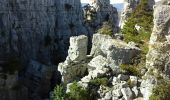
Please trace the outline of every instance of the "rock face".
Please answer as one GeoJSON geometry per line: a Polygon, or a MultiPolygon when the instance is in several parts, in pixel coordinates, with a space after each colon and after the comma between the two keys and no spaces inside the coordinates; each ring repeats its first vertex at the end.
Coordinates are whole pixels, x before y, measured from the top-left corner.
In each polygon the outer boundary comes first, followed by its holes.
{"type": "Polygon", "coordinates": [[[27,98],[27,92],[24,92],[28,90],[27,89],[22,87],[19,83],[18,78],[18,72],[16,72],[13,74],[5,74],[0,72],[0,94],[1,100],[22,100],[26,98],[27,98]]]}
{"type": "Polygon", "coordinates": [[[103,23],[104,22],[108,21],[110,25],[111,25],[113,29],[113,33],[118,32],[118,14],[117,9],[110,4],[110,0],[91,0],[90,4],[86,5],[83,10],[84,10],[84,15],[85,23],[87,24],[88,28],[89,31],[94,32],[95,32],[95,30],[99,28],[103,23]]]}
{"type": "MultiPolygon", "coordinates": [[[[65,60],[69,44],[69,40],[70,36],[73,36],[83,34],[88,34],[86,29],[83,25],[83,17],[80,0],[0,0],[0,69],[3,63],[6,56],[12,54],[21,60],[23,68],[26,73],[25,78],[23,72],[19,72],[22,79],[26,79],[27,82],[26,87],[29,88],[29,91],[23,91],[28,92],[30,100],[41,100],[41,95],[45,96],[46,94],[44,91],[48,92],[51,85],[50,80],[52,76],[53,71],[53,67],[51,64],[58,63],[58,61],[65,60]],[[25,67],[28,66],[28,68],[25,67]],[[44,75],[47,74],[49,75],[44,75]]],[[[25,98],[21,100],[26,100],[27,96],[25,98]]],[[[6,99],[9,100],[11,99],[6,99]]]]}
{"type": "Polygon", "coordinates": [[[52,58],[56,54],[51,54],[55,51],[61,52],[59,53],[58,54],[59,58],[65,57],[68,46],[69,37],[75,35],[83,34],[87,34],[87,32],[85,28],[84,28],[82,24],[82,20],[83,20],[80,0],[59,0],[37,1],[17,0],[1,0],[0,3],[0,46],[0,50],[2,54],[11,52],[15,53],[25,61],[32,59],[35,59],[41,62],[46,63],[50,63],[52,58]]]}
{"type": "Polygon", "coordinates": [[[142,81],[141,83],[140,90],[143,96],[143,100],[148,100],[149,98],[152,94],[153,89],[156,83],[156,79],[153,77],[148,77],[148,79],[142,81]]]}
{"type": "Polygon", "coordinates": [[[160,5],[155,7],[154,16],[154,26],[152,34],[150,40],[150,46],[149,51],[147,55],[146,67],[150,68],[154,68],[155,69],[159,71],[157,72],[163,73],[165,76],[170,77],[170,73],[169,75],[170,70],[169,66],[170,56],[169,57],[170,43],[169,39],[170,31],[170,5],[168,5],[164,3],[165,4],[160,5]]]}
{"type": "Polygon", "coordinates": [[[28,90],[28,100],[43,100],[44,97],[47,96],[50,91],[52,87],[52,80],[54,79],[52,79],[56,69],[58,68],[55,66],[48,66],[40,63],[36,61],[31,61],[28,66],[27,70],[24,75],[25,76],[24,79],[24,85],[28,90]]]}
{"type": "Polygon", "coordinates": [[[68,53],[68,58],[69,56],[70,60],[75,61],[80,61],[85,59],[86,58],[87,50],[88,38],[85,36],[79,36],[78,38],[76,37],[71,37],[70,40],[70,45],[68,53]]]}
{"type": "Polygon", "coordinates": [[[68,56],[65,61],[64,63],[60,63],[58,67],[58,72],[59,70],[62,76],[62,81],[66,83],[70,82],[71,81],[77,77],[77,78],[80,77],[85,74],[85,72],[87,68],[87,62],[86,64],[87,59],[86,54],[87,54],[87,50],[88,38],[86,36],[82,35],[82,36],[75,37],[71,37],[70,40],[70,46],[68,52],[68,56]]]}

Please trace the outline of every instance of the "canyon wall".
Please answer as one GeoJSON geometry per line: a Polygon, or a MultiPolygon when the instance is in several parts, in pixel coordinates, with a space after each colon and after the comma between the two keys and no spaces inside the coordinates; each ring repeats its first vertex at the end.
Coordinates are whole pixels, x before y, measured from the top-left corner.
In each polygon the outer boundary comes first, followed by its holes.
{"type": "Polygon", "coordinates": [[[87,30],[83,27],[82,22],[82,13],[80,0],[35,0],[1,0],[0,3],[0,34],[1,32],[0,39],[0,48],[1,54],[14,53],[18,56],[25,61],[27,61],[31,59],[37,60],[46,64],[50,63],[55,51],[60,52],[55,55],[63,59],[67,56],[66,52],[68,48],[69,42],[69,37],[72,36],[82,34],[87,34],[87,30]]]}
{"type": "Polygon", "coordinates": [[[35,100],[41,100],[44,98],[48,97],[49,93],[52,88],[52,85],[57,84],[54,82],[58,79],[53,80],[52,76],[53,77],[60,77],[56,75],[57,67],[50,64],[56,64],[60,61],[65,59],[67,55],[67,51],[69,44],[69,40],[70,36],[73,36],[82,34],[87,35],[88,33],[83,25],[83,16],[80,0],[0,0],[0,70],[1,77],[3,75],[7,76],[6,78],[0,77],[2,85],[0,85],[1,89],[0,95],[4,95],[3,96],[2,100],[35,100]],[[8,77],[9,71],[11,68],[13,72],[17,72],[17,74],[10,73],[12,77],[8,77]],[[11,80],[17,81],[12,83],[9,88],[8,82],[9,78],[11,80]],[[19,71],[13,70],[13,67],[17,67],[20,65],[21,67],[19,71]],[[24,86],[15,91],[14,92],[13,87],[18,86],[24,86]],[[10,94],[13,98],[7,98],[10,94]],[[15,94],[20,93],[20,96],[15,94]],[[16,62],[16,58],[19,62],[16,62]],[[19,83],[21,80],[21,84],[19,83]]]}

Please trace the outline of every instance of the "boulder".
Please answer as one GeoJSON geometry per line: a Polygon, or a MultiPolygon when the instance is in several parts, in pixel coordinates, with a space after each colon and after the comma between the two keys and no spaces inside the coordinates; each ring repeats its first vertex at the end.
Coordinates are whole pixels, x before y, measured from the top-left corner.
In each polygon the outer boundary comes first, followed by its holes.
{"type": "Polygon", "coordinates": [[[136,86],[132,88],[132,91],[135,95],[135,97],[138,97],[139,93],[138,87],[136,86]]]}
{"type": "Polygon", "coordinates": [[[82,35],[81,36],[75,37],[71,37],[70,40],[70,44],[68,52],[68,57],[69,57],[71,61],[75,61],[80,62],[78,61],[85,60],[86,59],[87,51],[88,38],[86,36],[82,35]]]}
{"type": "Polygon", "coordinates": [[[150,95],[151,97],[152,91],[156,83],[156,79],[153,77],[148,77],[147,79],[142,81],[140,86],[140,90],[143,96],[143,100],[149,100],[150,95]]]}
{"type": "Polygon", "coordinates": [[[133,87],[137,86],[138,80],[139,79],[135,76],[130,76],[130,80],[131,84],[133,87]]]}
{"type": "Polygon", "coordinates": [[[106,100],[110,100],[112,98],[112,94],[110,90],[109,92],[106,93],[104,99],[106,100]]]}
{"type": "Polygon", "coordinates": [[[126,88],[122,88],[121,91],[123,95],[123,96],[125,99],[126,100],[132,100],[134,95],[133,94],[130,88],[128,87],[126,88]]]}
{"type": "Polygon", "coordinates": [[[131,46],[124,42],[120,40],[114,39],[113,40],[110,36],[106,35],[98,34],[94,34],[93,37],[92,44],[91,55],[95,57],[96,56],[101,55],[106,56],[107,59],[110,59],[115,61],[115,63],[119,64],[123,63],[127,63],[127,64],[132,62],[132,58],[133,59],[140,53],[140,49],[134,46],[131,46]]]}
{"type": "Polygon", "coordinates": [[[129,77],[128,75],[119,74],[118,76],[118,80],[119,79],[122,81],[126,81],[130,78],[129,77]]]}
{"type": "Polygon", "coordinates": [[[121,89],[115,89],[117,90],[113,90],[112,93],[113,97],[119,98],[123,96],[122,91],[121,93],[121,89]]]}
{"type": "Polygon", "coordinates": [[[108,62],[106,58],[100,55],[95,57],[88,63],[89,69],[96,69],[100,70],[108,67],[108,62]]]}

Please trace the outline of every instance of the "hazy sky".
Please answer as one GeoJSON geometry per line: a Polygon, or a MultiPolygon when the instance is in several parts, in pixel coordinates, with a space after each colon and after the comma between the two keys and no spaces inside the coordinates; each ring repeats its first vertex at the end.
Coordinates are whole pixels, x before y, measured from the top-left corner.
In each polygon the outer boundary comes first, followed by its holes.
{"type": "MultiPolygon", "coordinates": [[[[122,3],[124,1],[122,0],[110,0],[111,2],[111,4],[116,3],[122,3]]],[[[88,0],[81,0],[82,3],[88,3],[90,1],[88,0]]],[[[157,1],[161,1],[159,0],[154,0],[157,1]]]]}

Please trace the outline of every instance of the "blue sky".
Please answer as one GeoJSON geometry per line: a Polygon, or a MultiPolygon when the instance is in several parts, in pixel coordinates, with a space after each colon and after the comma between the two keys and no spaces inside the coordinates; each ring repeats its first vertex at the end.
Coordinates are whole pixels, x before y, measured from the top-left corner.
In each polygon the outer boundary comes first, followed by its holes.
{"type": "MultiPolygon", "coordinates": [[[[111,4],[118,3],[123,3],[124,0],[110,0],[111,2],[111,4]]],[[[88,0],[81,0],[82,3],[88,3],[90,1],[88,0]]],[[[161,1],[159,0],[154,0],[157,1],[161,1]]]]}

